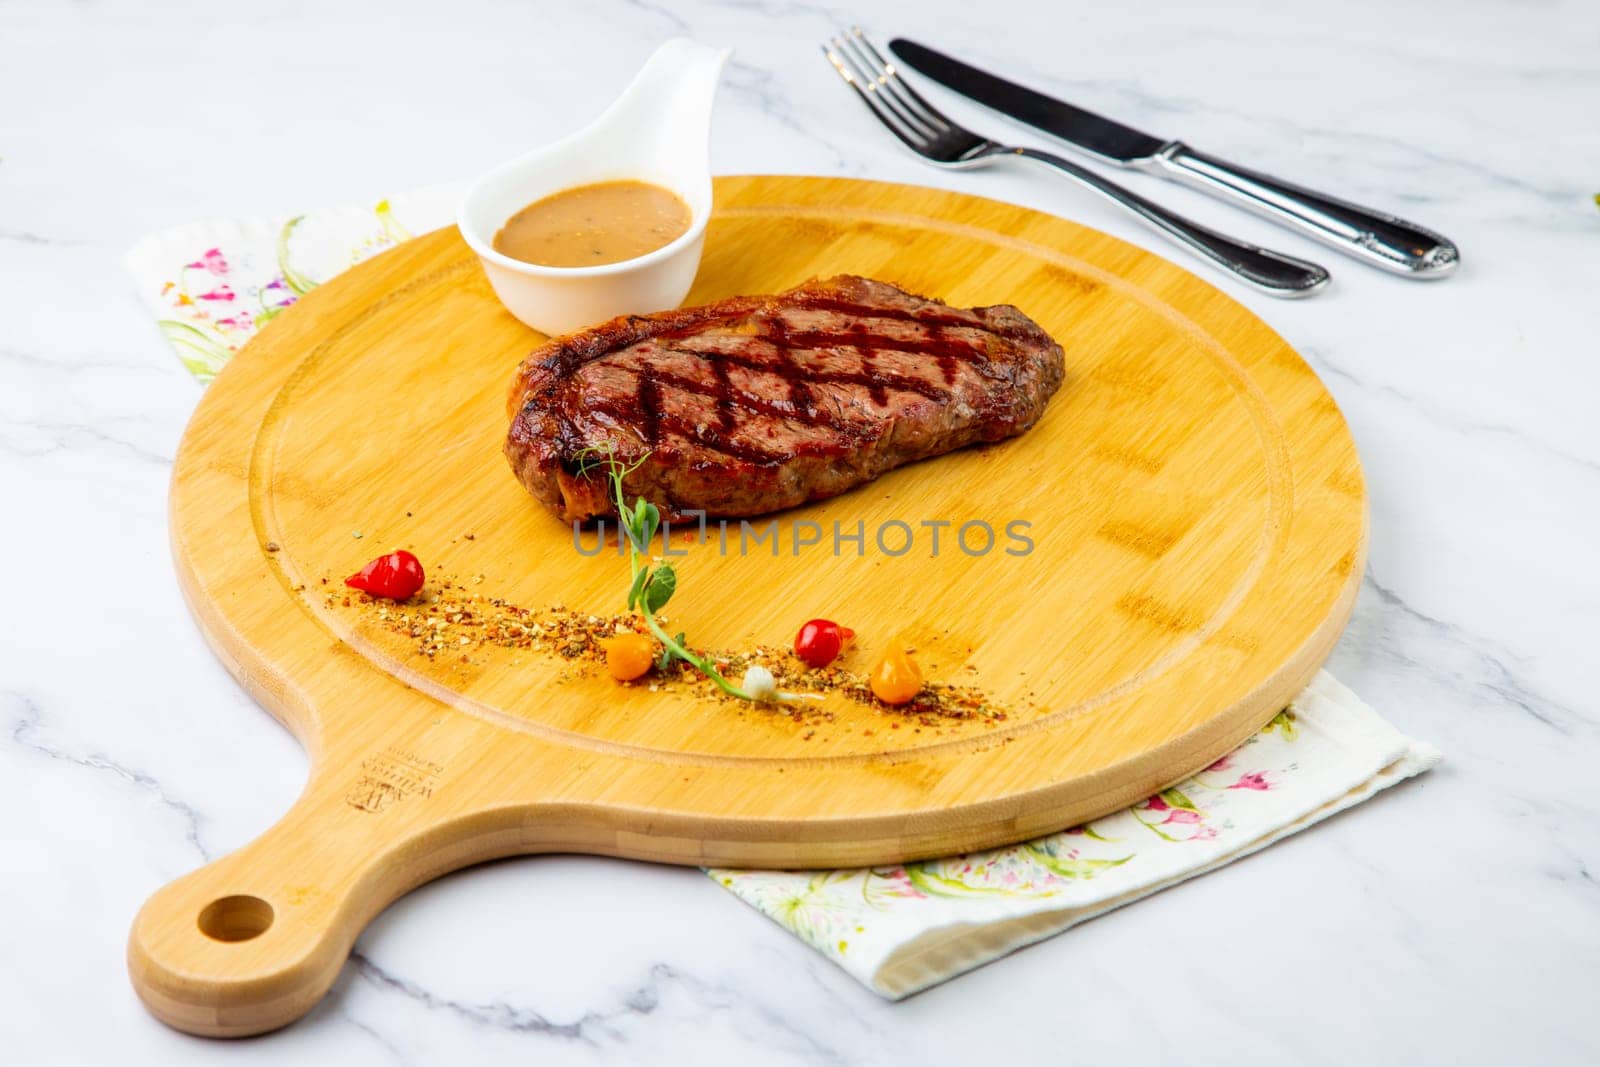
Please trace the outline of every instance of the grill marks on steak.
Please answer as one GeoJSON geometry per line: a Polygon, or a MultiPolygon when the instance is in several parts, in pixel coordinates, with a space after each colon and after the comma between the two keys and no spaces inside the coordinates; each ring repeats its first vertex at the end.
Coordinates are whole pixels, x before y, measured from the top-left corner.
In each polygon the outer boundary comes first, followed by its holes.
{"type": "Polygon", "coordinates": [[[546,344],[519,367],[510,398],[512,423],[505,450],[521,482],[565,520],[582,520],[615,511],[599,472],[580,473],[585,449],[609,449],[624,464],[649,456],[624,482],[628,497],[643,495],[670,515],[698,509],[720,516],[754,515],[837,494],[899,465],[981,441],[997,441],[1031,427],[1062,378],[1062,350],[1035,324],[1011,306],[963,310],[913,296],[885,283],[846,275],[767,297],[738,297],[695,308],[624,318],[546,344]]]}

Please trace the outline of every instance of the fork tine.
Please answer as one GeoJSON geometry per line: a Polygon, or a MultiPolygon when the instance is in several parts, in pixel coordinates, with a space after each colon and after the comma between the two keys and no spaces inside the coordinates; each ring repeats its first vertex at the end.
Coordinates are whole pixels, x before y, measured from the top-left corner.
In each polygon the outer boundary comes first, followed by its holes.
{"type": "Polygon", "coordinates": [[[891,107],[910,128],[928,138],[936,138],[944,132],[944,125],[930,122],[898,95],[886,79],[881,63],[876,63],[858,43],[860,32],[858,27],[843,37],[845,53],[867,82],[869,90],[875,93],[887,106],[891,107]]]}
{"type": "MultiPolygon", "coordinates": [[[[864,88],[860,81],[863,76],[847,68],[847,62],[830,44],[824,44],[822,50],[835,69],[868,108],[874,117],[909,148],[920,155],[924,152],[925,137],[913,127],[902,129],[901,121],[896,114],[884,107],[877,98],[877,94],[864,88]]],[[[836,37],[831,44],[839,44],[836,37]]]]}
{"type": "Polygon", "coordinates": [[[837,54],[850,69],[854,77],[853,83],[879,111],[892,114],[904,131],[917,139],[927,141],[934,135],[912,119],[894,100],[890,99],[881,91],[870,65],[850,46],[846,35],[839,35],[831,39],[837,54]]]}
{"type": "Polygon", "coordinates": [[[882,74],[879,80],[906,97],[907,105],[924,117],[925,121],[946,128],[959,128],[957,124],[948,118],[925,99],[900,76],[895,65],[880,53],[859,27],[852,27],[852,35],[876,62],[882,74]]]}

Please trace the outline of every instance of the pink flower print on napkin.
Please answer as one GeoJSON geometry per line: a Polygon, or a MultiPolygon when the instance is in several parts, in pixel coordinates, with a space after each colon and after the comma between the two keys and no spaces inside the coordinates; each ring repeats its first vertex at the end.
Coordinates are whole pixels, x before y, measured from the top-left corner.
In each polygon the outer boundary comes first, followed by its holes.
{"type": "Polygon", "coordinates": [[[223,284],[210,291],[196,295],[198,300],[221,302],[232,302],[236,297],[229,285],[223,284]]]}
{"type": "Polygon", "coordinates": [[[1232,785],[1228,786],[1229,789],[1240,789],[1262,791],[1270,790],[1273,786],[1264,772],[1252,772],[1243,775],[1232,785]]]}
{"type": "Polygon", "coordinates": [[[230,267],[222,252],[217,248],[212,248],[204,253],[199,260],[186,264],[185,269],[202,269],[216,276],[224,276],[229,273],[230,267]]]}
{"type": "Polygon", "coordinates": [[[1144,810],[1167,813],[1167,817],[1158,824],[1165,825],[1170,823],[1191,824],[1199,823],[1203,820],[1203,816],[1199,811],[1192,808],[1173,807],[1160,794],[1149,798],[1142,806],[1144,810]]]}

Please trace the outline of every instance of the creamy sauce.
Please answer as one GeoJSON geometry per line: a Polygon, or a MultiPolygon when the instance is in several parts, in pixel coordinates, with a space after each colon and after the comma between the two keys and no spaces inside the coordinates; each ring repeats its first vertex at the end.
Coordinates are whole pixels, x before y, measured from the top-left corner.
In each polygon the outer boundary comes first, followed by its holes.
{"type": "Polygon", "coordinates": [[[494,237],[493,248],[500,253],[531,264],[558,267],[580,267],[615,263],[639,257],[669,244],[688,230],[692,216],[688,205],[672,191],[650,183],[630,180],[598,183],[568,189],[533,202],[512,216],[494,237]]]}

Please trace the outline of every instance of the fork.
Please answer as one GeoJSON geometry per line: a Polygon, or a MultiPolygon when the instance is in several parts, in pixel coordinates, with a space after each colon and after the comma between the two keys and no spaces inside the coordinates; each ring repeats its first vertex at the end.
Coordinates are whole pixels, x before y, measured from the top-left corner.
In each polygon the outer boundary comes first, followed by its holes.
{"type": "Polygon", "coordinates": [[[1035,148],[1004,145],[958,125],[932,106],[906,82],[857,27],[823,44],[825,56],[878,120],[915,153],[941,169],[960,170],[980,168],[1010,156],[1043,163],[1126,208],[1154,228],[1270,295],[1291,298],[1313,295],[1327,285],[1330,273],[1318,264],[1232,239],[1172,212],[1068,160],[1035,148]]]}

